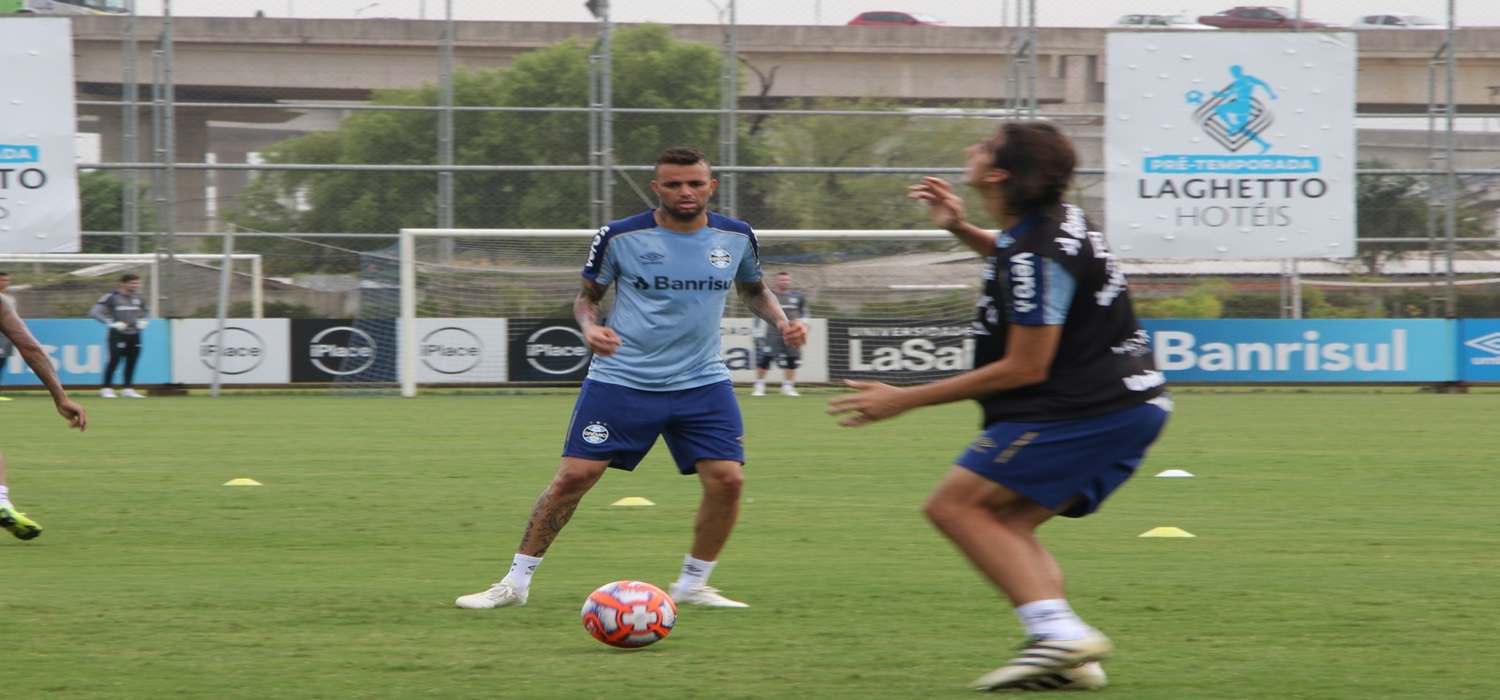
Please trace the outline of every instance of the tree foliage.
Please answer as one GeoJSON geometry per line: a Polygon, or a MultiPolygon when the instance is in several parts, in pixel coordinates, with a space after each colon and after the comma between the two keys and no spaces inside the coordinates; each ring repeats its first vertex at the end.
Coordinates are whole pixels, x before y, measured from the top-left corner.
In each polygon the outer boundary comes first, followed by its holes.
{"type": "MultiPolygon", "coordinates": [[[[613,104],[618,108],[654,108],[677,112],[616,116],[611,153],[618,164],[651,164],[662,149],[680,144],[697,147],[717,157],[718,117],[684,112],[719,107],[719,53],[712,47],[673,40],[664,26],[646,24],[618,29],[613,38],[613,104]]],[[[273,171],[258,178],[243,195],[241,208],[229,214],[229,219],[243,228],[262,231],[388,233],[407,227],[434,227],[437,222],[438,174],[420,172],[323,171],[273,171]]],[[[589,226],[590,185],[587,173],[534,171],[464,172],[454,174],[454,225],[461,228],[580,228],[589,226]]],[[[589,161],[589,115],[582,112],[459,112],[454,117],[454,162],[459,165],[587,165],[589,161]]],[[[263,153],[267,162],[352,165],[437,164],[438,113],[415,111],[361,111],[345,119],[337,130],[295,137],[263,153]]],[[[454,78],[454,105],[461,107],[489,106],[579,108],[588,105],[590,46],[575,37],[521,56],[506,69],[459,71],[454,78]]],[[[432,106],[439,103],[437,84],[414,89],[382,91],[375,96],[375,105],[432,106]]],[[[655,204],[635,196],[629,184],[617,178],[614,217],[632,214],[655,204]]],[[[650,175],[626,174],[643,192],[650,175]]]]}
{"type": "MultiPolygon", "coordinates": [[[[1428,186],[1425,180],[1417,176],[1400,174],[1364,175],[1358,178],[1356,190],[1357,237],[1361,239],[1376,238],[1423,238],[1428,236],[1429,207],[1426,198],[1428,186]]],[[[1418,248],[1411,244],[1383,243],[1360,240],[1358,258],[1369,274],[1379,274],[1384,264],[1418,248]]],[[[1391,164],[1380,161],[1360,162],[1360,169],[1390,169],[1391,164]]]]}
{"type": "MultiPolygon", "coordinates": [[[[919,168],[951,166],[960,169],[965,163],[964,147],[993,135],[998,125],[994,120],[961,116],[791,115],[774,117],[767,126],[774,162],[784,166],[919,168]]],[[[924,207],[906,198],[907,186],[915,182],[915,175],[897,172],[890,174],[815,174],[778,177],[769,199],[787,227],[814,229],[910,229],[931,227],[924,207]]],[[[815,103],[813,110],[897,111],[899,106],[887,100],[865,99],[851,101],[828,99],[815,103]]]]}
{"type": "MultiPolygon", "coordinates": [[[[125,185],[123,180],[107,172],[94,170],[79,172],[78,181],[82,231],[125,231],[124,208],[125,185]]],[[[124,239],[120,237],[96,237],[84,237],[82,244],[82,253],[124,253],[124,239]]],[[[139,225],[140,231],[150,231],[154,225],[153,211],[148,202],[144,183],[138,183],[137,194],[139,225]]],[[[143,251],[152,249],[150,237],[146,236],[142,246],[143,251]]]]}

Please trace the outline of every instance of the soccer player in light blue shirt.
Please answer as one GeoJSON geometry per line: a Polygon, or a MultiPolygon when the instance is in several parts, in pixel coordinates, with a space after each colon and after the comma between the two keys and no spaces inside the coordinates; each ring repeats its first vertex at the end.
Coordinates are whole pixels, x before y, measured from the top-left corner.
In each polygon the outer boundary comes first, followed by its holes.
{"type": "Polygon", "coordinates": [[[728,293],[732,288],[755,316],[776,327],[790,346],[802,346],[808,333],[804,321],[788,319],[773,293],[762,283],[756,238],[749,224],[706,211],[716,186],[706,156],[695,149],[678,147],[660,154],[651,186],[660,200],[656,209],[606,225],[595,237],[582,273],[583,288],[573,308],[593,359],[576,403],[556,476],[536,502],[507,576],[486,591],[457,598],[458,607],[478,609],[526,605],[533,573],[586,494],[610,467],[632,471],[660,437],[664,439],[681,474],[698,474],[704,493],[695,524],[692,546],[670,595],[677,604],[748,608],[706,585],[737,519],[743,481],[743,423],[729,374],[720,354],[720,327],[728,293]],[[612,285],[616,299],[606,321],[601,302],[612,285]]]}

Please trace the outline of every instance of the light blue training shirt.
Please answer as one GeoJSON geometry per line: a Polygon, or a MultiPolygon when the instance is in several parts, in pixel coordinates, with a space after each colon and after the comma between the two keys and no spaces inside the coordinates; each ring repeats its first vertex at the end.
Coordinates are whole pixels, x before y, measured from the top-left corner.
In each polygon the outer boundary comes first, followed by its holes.
{"type": "Polygon", "coordinates": [[[649,391],[676,391],[730,379],[721,354],[721,324],[727,297],[737,282],[759,282],[762,277],[755,234],[747,223],[709,212],[707,227],[691,233],[672,232],[657,225],[653,210],[605,225],[594,238],[581,276],[600,285],[614,285],[617,297],[605,323],[623,340],[615,355],[593,357],[587,378],[649,391]]]}

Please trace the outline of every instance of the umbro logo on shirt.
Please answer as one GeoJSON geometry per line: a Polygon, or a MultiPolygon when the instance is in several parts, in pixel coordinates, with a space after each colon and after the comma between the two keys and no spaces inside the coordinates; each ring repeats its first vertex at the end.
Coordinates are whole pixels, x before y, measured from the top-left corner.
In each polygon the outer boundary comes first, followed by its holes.
{"type": "Polygon", "coordinates": [[[638,256],[643,264],[652,265],[658,265],[663,264],[662,261],[666,259],[666,255],[656,252],[650,252],[638,256]]]}

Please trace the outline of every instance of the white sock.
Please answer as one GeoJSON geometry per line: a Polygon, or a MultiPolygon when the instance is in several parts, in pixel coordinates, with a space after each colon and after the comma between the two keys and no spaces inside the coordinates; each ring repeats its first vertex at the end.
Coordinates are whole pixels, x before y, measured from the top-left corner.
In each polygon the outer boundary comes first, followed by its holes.
{"type": "Polygon", "coordinates": [[[1066,641],[1082,639],[1091,632],[1091,628],[1074,613],[1065,599],[1035,601],[1019,606],[1014,611],[1023,624],[1028,635],[1051,641],[1066,641]]]}
{"type": "Polygon", "coordinates": [[[765,381],[761,380],[754,381],[754,389],[764,389],[765,385],[765,381]]]}
{"type": "Polygon", "coordinates": [[[529,590],[532,577],[536,569],[542,561],[542,557],[533,557],[518,553],[514,555],[513,562],[509,571],[502,582],[508,582],[520,590],[529,590]]]}
{"type": "Polygon", "coordinates": [[[12,506],[12,505],[8,497],[8,487],[0,484],[0,506],[12,506]]]}
{"type": "Polygon", "coordinates": [[[707,581],[717,562],[702,561],[686,554],[682,570],[676,583],[679,588],[683,588],[694,585],[706,584],[707,581]]]}
{"type": "Polygon", "coordinates": [[[790,381],[783,381],[782,384],[783,389],[791,389],[794,387],[794,383],[790,381]]]}

